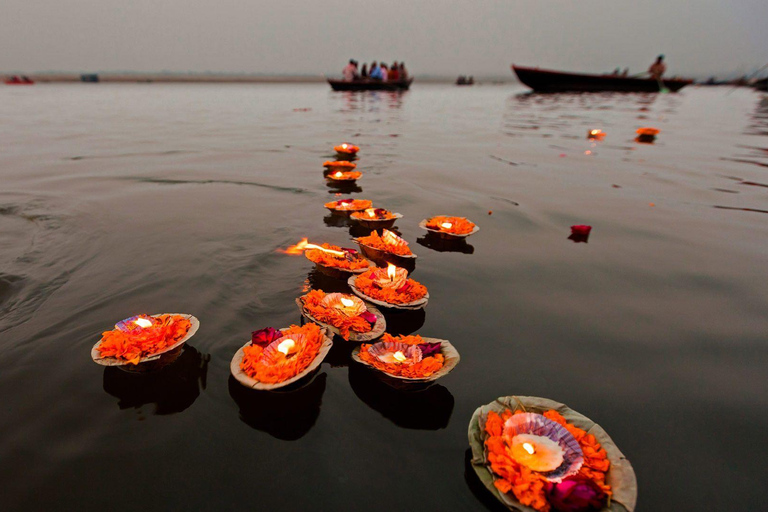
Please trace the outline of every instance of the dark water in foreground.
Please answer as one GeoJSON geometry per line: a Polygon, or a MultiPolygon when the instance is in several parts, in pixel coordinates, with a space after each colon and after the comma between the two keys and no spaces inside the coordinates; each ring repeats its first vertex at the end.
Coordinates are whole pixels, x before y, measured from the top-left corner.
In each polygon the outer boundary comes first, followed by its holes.
{"type": "Polygon", "coordinates": [[[505,394],[539,395],[561,401],[602,424],[634,464],[640,485],[639,510],[758,510],[765,502],[768,414],[768,100],[753,91],[691,88],[677,95],[525,95],[511,86],[461,88],[421,85],[401,96],[332,93],[319,85],[44,85],[0,90],[0,488],[3,510],[67,509],[72,510],[499,510],[465,466],[468,421],[475,408],[505,394]],[[452,340],[463,358],[456,371],[425,392],[408,396],[391,391],[348,360],[349,347],[339,344],[311,383],[297,392],[269,395],[250,393],[229,378],[229,360],[256,327],[287,325],[300,319],[293,300],[316,279],[307,260],[275,252],[307,235],[312,241],[348,244],[350,229],[330,222],[321,204],[335,197],[322,178],[321,163],[331,155],[330,146],[347,139],[362,146],[360,197],[405,214],[398,227],[420,257],[413,277],[428,286],[432,298],[425,314],[392,317],[392,329],[452,340]],[[176,364],[160,374],[141,378],[92,364],[88,351],[103,329],[136,312],[188,311],[201,319],[201,329],[176,364]],[[419,220],[438,213],[465,215],[483,228],[461,252],[439,252],[420,244],[419,220]],[[655,145],[635,144],[633,131],[643,125],[663,130],[655,145]],[[588,245],[569,241],[570,224],[594,225],[588,245]],[[602,128],[609,136],[594,146],[584,137],[589,128],[602,128]]]}

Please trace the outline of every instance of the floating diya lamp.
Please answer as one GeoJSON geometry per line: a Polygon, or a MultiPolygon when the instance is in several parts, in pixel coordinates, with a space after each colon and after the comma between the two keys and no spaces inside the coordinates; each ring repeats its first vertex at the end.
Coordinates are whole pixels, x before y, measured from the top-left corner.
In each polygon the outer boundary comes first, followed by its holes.
{"type": "Polygon", "coordinates": [[[588,225],[572,225],[571,228],[571,234],[568,238],[576,243],[587,243],[592,227],[588,225]]]}
{"type": "Polygon", "coordinates": [[[351,156],[355,156],[358,152],[360,148],[357,146],[350,143],[343,143],[334,147],[334,149],[339,155],[348,157],[351,156]]]}
{"type": "Polygon", "coordinates": [[[587,139],[590,140],[594,140],[601,141],[605,138],[606,134],[606,133],[599,129],[593,129],[588,131],[587,135],[587,139]]]}
{"type": "Polygon", "coordinates": [[[417,257],[411,250],[407,241],[388,229],[383,229],[381,236],[374,230],[370,235],[363,237],[359,237],[355,239],[363,254],[372,260],[380,263],[384,262],[393,263],[400,265],[413,265],[417,257]]]}
{"type": "Polygon", "coordinates": [[[643,127],[636,130],[637,136],[634,140],[639,143],[643,143],[652,144],[655,140],[656,136],[660,133],[659,129],[648,127],[643,127]]]}
{"type": "Polygon", "coordinates": [[[356,295],[366,301],[388,308],[412,310],[424,308],[428,304],[429,295],[426,287],[409,277],[406,269],[388,263],[387,269],[375,268],[348,279],[348,284],[356,295]]]}
{"type": "Polygon", "coordinates": [[[345,171],[338,170],[330,172],[326,176],[326,178],[333,181],[344,182],[353,182],[362,177],[362,173],[358,171],[345,171]]]}
{"type": "Polygon", "coordinates": [[[398,219],[402,218],[402,214],[392,212],[382,208],[368,208],[363,211],[351,213],[350,217],[358,222],[364,227],[372,229],[378,229],[391,228],[398,219]]]}
{"type": "Polygon", "coordinates": [[[104,366],[117,366],[127,371],[150,371],[161,368],[172,362],[180,355],[183,344],[197,332],[200,324],[198,319],[189,314],[163,313],[165,314],[147,315],[143,314],[124,319],[116,324],[113,330],[102,332],[102,338],[92,347],[91,354],[93,361],[104,366]]]}
{"type": "Polygon", "coordinates": [[[420,221],[419,227],[444,239],[461,239],[472,235],[480,230],[478,226],[464,217],[440,215],[420,221]]]}
{"type": "Polygon", "coordinates": [[[363,344],[352,351],[352,358],[356,361],[382,373],[387,377],[415,383],[432,382],[446,375],[456,367],[460,359],[459,353],[451,343],[446,340],[431,338],[423,338],[418,335],[402,336],[393,336],[385,333],[381,341],[373,344],[363,344]]]}
{"type": "Polygon", "coordinates": [[[633,512],[637,496],[637,482],[632,466],[601,427],[582,415],[562,404],[544,398],[511,396],[501,398],[476,410],[469,424],[469,438],[472,454],[471,465],[485,486],[504,504],[511,510],[566,511],[570,512],[592,510],[633,512]]]}
{"type": "Polygon", "coordinates": [[[338,335],[347,340],[358,342],[369,341],[380,337],[386,329],[386,322],[381,311],[352,294],[334,293],[327,294],[321,290],[314,290],[295,300],[303,316],[309,320],[318,324],[334,334],[338,335]]]}
{"type": "Polygon", "coordinates": [[[339,169],[352,170],[357,167],[357,163],[341,160],[342,161],[336,160],[338,161],[327,161],[323,163],[323,166],[330,169],[339,169]]]}
{"type": "Polygon", "coordinates": [[[332,341],[326,334],[326,330],[313,323],[299,327],[295,325],[280,330],[268,328],[253,332],[251,339],[236,352],[230,364],[231,373],[240,383],[247,387],[262,390],[276,389],[293,383],[308,375],[319,367],[332,345],[332,341]]]}
{"type": "Polygon", "coordinates": [[[334,213],[343,214],[347,215],[353,212],[360,211],[371,208],[372,204],[371,200],[364,200],[347,198],[342,200],[332,201],[324,204],[324,207],[330,210],[334,213]]]}

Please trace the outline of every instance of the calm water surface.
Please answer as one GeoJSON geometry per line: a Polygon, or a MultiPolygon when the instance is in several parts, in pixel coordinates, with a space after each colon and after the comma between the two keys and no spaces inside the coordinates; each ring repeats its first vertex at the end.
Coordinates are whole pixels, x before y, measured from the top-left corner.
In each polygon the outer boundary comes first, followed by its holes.
{"type": "Polygon", "coordinates": [[[505,394],[534,395],[560,400],[603,425],[635,466],[640,488],[638,510],[756,510],[765,505],[768,411],[768,98],[750,90],[689,88],[676,95],[528,95],[515,86],[456,87],[418,84],[405,95],[332,93],[323,85],[40,85],[24,88],[0,87],[0,492],[3,510],[183,510],[500,510],[466,466],[467,424],[475,408],[505,394]],[[397,226],[419,257],[414,277],[428,286],[432,298],[424,314],[390,315],[391,331],[451,339],[463,357],[456,371],[425,392],[405,395],[387,388],[348,359],[351,347],[338,343],[313,381],[295,392],[261,394],[248,391],[229,377],[229,360],[254,329],[299,322],[294,299],[310,286],[339,286],[314,274],[307,259],[276,252],[302,238],[350,246],[354,229],[327,216],[322,204],[337,196],[322,178],[322,161],[332,156],[331,146],[346,139],[361,145],[359,190],[352,195],[405,214],[397,226]],[[139,377],[94,365],[88,353],[101,332],[128,315],[166,311],[194,313],[203,325],[176,363],[159,374],[139,377]],[[456,252],[438,251],[416,226],[422,218],[443,213],[467,216],[483,229],[456,252]],[[662,129],[654,145],[636,144],[633,132],[643,125],[662,129]],[[570,224],[595,226],[587,244],[568,240],[570,224]],[[585,140],[591,127],[608,132],[602,143],[585,140]]]}

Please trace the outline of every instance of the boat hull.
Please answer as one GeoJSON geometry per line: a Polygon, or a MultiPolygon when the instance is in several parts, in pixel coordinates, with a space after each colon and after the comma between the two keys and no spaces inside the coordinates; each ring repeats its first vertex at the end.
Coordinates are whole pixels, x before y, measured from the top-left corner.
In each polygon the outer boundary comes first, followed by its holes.
{"type": "MultiPolygon", "coordinates": [[[[512,65],[512,69],[518,77],[521,82],[537,92],[602,92],[606,91],[623,92],[660,92],[660,81],[655,79],[623,77],[619,76],[579,74],[521,67],[512,65]]],[[[669,91],[675,92],[692,83],[692,80],[672,79],[660,80],[669,91]]]]}
{"type": "Polygon", "coordinates": [[[408,90],[413,80],[412,78],[407,80],[394,82],[387,82],[376,80],[366,80],[348,81],[328,79],[328,82],[334,91],[393,91],[408,90]]]}

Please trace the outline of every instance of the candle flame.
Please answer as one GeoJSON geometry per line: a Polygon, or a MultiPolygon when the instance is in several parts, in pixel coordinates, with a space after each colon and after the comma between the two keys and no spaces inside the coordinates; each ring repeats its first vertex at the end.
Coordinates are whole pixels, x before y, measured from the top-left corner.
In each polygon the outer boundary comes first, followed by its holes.
{"type": "Polygon", "coordinates": [[[341,171],[337,171],[334,175],[335,177],[339,178],[343,176],[343,173],[341,171]]]}
{"type": "Polygon", "coordinates": [[[152,326],[152,321],[149,320],[144,318],[139,318],[134,321],[138,326],[142,328],[146,328],[152,326]]]}
{"type": "Polygon", "coordinates": [[[290,353],[293,348],[295,348],[296,342],[292,339],[286,339],[279,343],[277,347],[277,351],[281,352],[286,356],[290,353]]]}
{"type": "Polygon", "coordinates": [[[375,210],[372,208],[368,208],[370,209],[366,209],[365,212],[369,217],[375,217],[375,210]]]}
{"type": "Polygon", "coordinates": [[[306,250],[313,249],[317,249],[338,256],[345,256],[345,253],[343,251],[339,251],[328,249],[318,245],[308,243],[308,238],[303,238],[300,242],[285,249],[278,249],[278,252],[291,255],[300,255],[306,250]]]}
{"type": "Polygon", "coordinates": [[[340,301],[343,306],[347,307],[351,307],[355,304],[353,300],[346,298],[341,298],[340,301]]]}
{"type": "Polygon", "coordinates": [[[535,450],[534,446],[530,443],[526,443],[528,442],[522,444],[523,449],[528,453],[532,455],[534,454],[535,450]]]}
{"type": "Polygon", "coordinates": [[[600,134],[602,131],[599,129],[594,129],[590,131],[590,135],[594,135],[593,136],[600,134]]]}
{"type": "Polygon", "coordinates": [[[452,227],[452,223],[448,222],[445,222],[441,224],[442,227],[446,229],[450,229],[452,227]]]}
{"type": "Polygon", "coordinates": [[[349,146],[345,143],[344,143],[340,146],[344,149],[347,149],[348,147],[349,146]]]}
{"type": "Polygon", "coordinates": [[[397,267],[394,265],[388,262],[387,275],[389,277],[390,281],[394,281],[396,274],[397,267]]]}
{"type": "Polygon", "coordinates": [[[393,354],[393,358],[397,361],[399,362],[403,362],[407,359],[405,355],[404,355],[402,351],[398,351],[393,354]]]}

